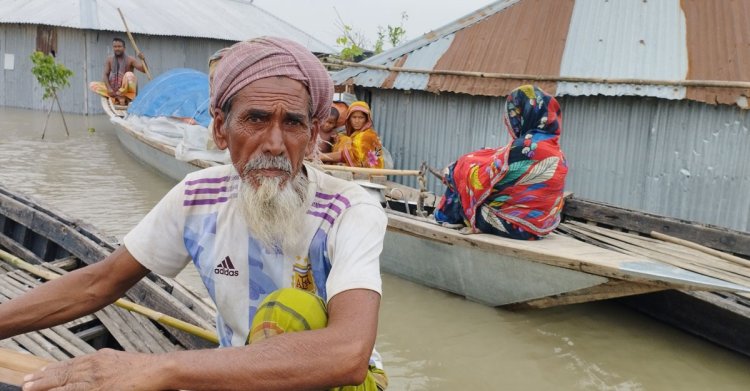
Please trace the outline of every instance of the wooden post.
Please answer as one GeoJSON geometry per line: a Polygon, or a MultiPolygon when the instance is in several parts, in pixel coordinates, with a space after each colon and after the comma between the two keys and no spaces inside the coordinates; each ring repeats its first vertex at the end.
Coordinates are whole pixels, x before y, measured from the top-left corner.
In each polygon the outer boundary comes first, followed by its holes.
{"type": "Polygon", "coordinates": [[[69,138],[70,135],[68,129],[60,103],[55,91],[53,91],[53,97],[60,111],[61,115],[64,125],[66,133],[66,134],[69,138]]]}
{"type": "Polygon", "coordinates": [[[41,139],[44,139],[46,133],[46,129],[48,125],[49,118],[51,114],[52,108],[53,110],[54,105],[52,102],[51,104],[47,114],[43,130],[43,135],[42,133],[41,139]]]}

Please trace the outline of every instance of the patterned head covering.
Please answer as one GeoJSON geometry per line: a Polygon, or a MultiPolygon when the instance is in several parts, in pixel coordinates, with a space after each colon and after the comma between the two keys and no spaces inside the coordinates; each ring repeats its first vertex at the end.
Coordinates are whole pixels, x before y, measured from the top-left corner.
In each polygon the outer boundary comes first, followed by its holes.
{"type": "Polygon", "coordinates": [[[354,101],[349,107],[346,116],[346,134],[351,135],[355,131],[350,124],[349,119],[354,112],[361,112],[366,115],[367,121],[360,130],[364,130],[372,128],[372,117],[371,112],[369,106],[366,102],[362,101],[354,101]]]}
{"type": "Polygon", "coordinates": [[[291,40],[275,37],[262,37],[237,43],[230,47],[216,66],[212,81],[210,95],[210,103],[211,111],[217,108],[221,108],[228,100],[244,87],[257,80],[270,77],[283,76],[296,80],[304,84],[310,94],[313,111],[313,117],[322,122],[329,116],[333,87],[332,80],[319,60],[305,47],[291,40]]]}
{"type": "Polygon", "coordinates": [[[555,98],[536,86],[530,85],[524,85],[513,90],[508,96],[506,102],[504,121],[507,129],[511,137],[515,139],[522,138],[527,134],[532,132],[545,133],[551,135],[560,135],[562,130],[561,120],[562,121],[560,105],[555,98]]]}

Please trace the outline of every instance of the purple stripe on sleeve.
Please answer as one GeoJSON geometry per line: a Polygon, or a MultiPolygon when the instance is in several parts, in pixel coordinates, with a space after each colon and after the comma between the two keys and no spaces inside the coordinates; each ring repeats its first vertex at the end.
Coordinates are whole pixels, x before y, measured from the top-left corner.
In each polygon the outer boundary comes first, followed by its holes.
{"type": "Polygon", "coordinates": [[[316,197],[326,200],[334,200],[334,199],[343,203],[347,208],[351,206],[349,200],[345,197],[340,194],[330,195],[332,194],[327,194],[319,192],[316,192],[316,197]]]}
{"type": "Polygon", "coordinates": [[[219,183],[224,182],[230,179],[229,175],[224,177],[216,178],[205,178],[188,181],[185,182],[185,185],[189,186],[197,184],[208,183],[219,183]]]}
{"type": "Polygon", "coordinates": [[[223,186],[219,188],[206,188],[190,189],[186,189],[184,193],[185,195],[206,194],[216,194],[227,191],[227,187],[223,186]]]}
{"type": "Polygon", "coordinates": [[[183,206],[187,206],[208,205],[213,205],[219,203],[227,202],[229,198],[225,197],[217,197],[219,198],[211,199],[204,199],[186,200],[183,202],[183,206]]]}
{"type": "Polygon", "coordinates": [[[332,203],[324,203],[314,202],[313,201],[312,206],[318,208],[330,209],[338,213],[339,215],[341,212],[341,208],[336,205],[332,203]]]}
{"type": "Polygon", "coordinates": [[[331,224],[333,224],[335,220],[334,218],[326,213],[312,211],[308,211],[307,214],[310,215],[322,218],[329,222],[331,224]]]}

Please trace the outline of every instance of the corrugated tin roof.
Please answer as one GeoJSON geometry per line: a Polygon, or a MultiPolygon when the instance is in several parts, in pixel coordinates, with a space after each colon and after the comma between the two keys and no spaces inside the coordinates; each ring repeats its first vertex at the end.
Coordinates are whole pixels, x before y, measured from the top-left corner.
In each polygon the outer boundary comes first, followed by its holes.
{"type": "Polygon", "coordinates": [[[391,66],[398,63],[412,72],[351,67],[334,74],[334,83],[378,88],[415,89],[436,92],[448,91],[476,95],[503,96],[513,88],[530,80],[557,95],[649,96],[670,99],[687,99],[710,103],[736,104],[747,109],[750,92],[750,12],[750,0],[715,1],[695,0],[501,0],[412,41],[362,62],[364,66],[391,66]],[[389,73],[394,74],[388,84],[384,84],[389,73]]]}
{"type": "Polygon", "coordinates": [[[278,36],[294,40],[304,45],[312,51],[322,53],[335,53],[336,50],[292,25],[247,1],[231,0],[131,0],[127,1],[107,0],[59,0],[55,1],[33,0],[0,0],[0,23],[40,24],[73,28],[125,32],[124,26],[117,11],[118,6],[125,16],[131,32],[151,35],[208,38],[232,41],[240,41],[266,35],[278,36]]]}

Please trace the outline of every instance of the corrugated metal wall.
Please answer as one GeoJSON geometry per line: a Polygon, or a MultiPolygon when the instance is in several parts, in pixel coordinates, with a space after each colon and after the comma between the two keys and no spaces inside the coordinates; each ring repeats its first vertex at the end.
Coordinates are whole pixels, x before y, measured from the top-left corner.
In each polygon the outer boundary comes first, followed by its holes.
{"type": "MultiPolygon", "coordinates": [[[[581,197],[621,206],[750,232],[750,165],[747,160],[750,153],[750,113],[733,106],[713,106],[697,102],[631,97],[562,97],[563,121],[562,145],[571,166],[565,189],[581,197]]],[[[442,168],[462,154],[483,147],[495,147],[507,143],[509,139],[501,121],[501,99],[444,93],[440,95],[414,91],[370,90],[375,126],[392,155],[397,168],[417,168],[424,159],[434,167],[442,168]]],[[[433,177],[428,179],[432,190],[441,193],[442,185],[433,177]]],[[[415,186],[415,180],[409,179],[405,183],[415,186]]]]}
{"type": "MultiPolygon", "coordinates": [[[[113,37],[118,36],[126,40],[126,49],[128,54],[134,56],[134,51],[126,35],[110,32],[64,28],[57,27],[58,44],[57,61],[62,63],[74,72],[70,87],[63,89],[59,96],[64,112],[98,114],[103,113],[98,96],[88,91],[88,82],[102,80],[105,58],[112,53],[111,42],[113,37]]],[[[0,28],[0,61],[7,52],[15,55],[15,70],[0,69],[0,105],[7,106],[43,110],[49,107],[49,102],[42,101],[43,92],[30,71],[32,66],[29,56],[35,50],[37,26],[21,24],[2,24],[0,28]]],[[[207,71],[207,58],[217,50],[234,42],[208,39],[139,35],[134,34],[136,42],[145,55],[151,72],[155,76],[171,68],[184,67],[207,71]]],[[[135,71],[141,85],[147,82],[146,75],[135,71]]]]}

